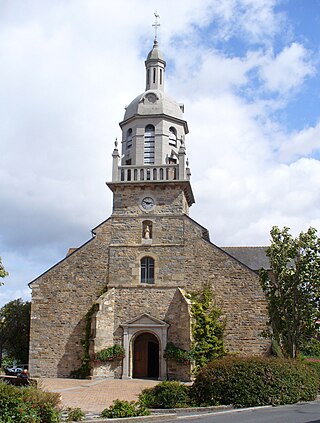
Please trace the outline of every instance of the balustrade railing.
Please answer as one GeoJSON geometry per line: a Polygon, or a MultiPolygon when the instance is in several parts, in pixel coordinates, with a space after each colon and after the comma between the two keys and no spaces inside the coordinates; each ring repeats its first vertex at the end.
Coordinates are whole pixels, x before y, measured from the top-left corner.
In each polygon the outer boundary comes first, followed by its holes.
{"type": "Polygon", "coordinates": [[[119,166],[119,171],[118,180],[122,182],[141,181],[160,181],[177,180],[179,179],[178,168],[177,164],[171,165],[152,166],[133,166],[129,165],[125,166],[119,166]]]}

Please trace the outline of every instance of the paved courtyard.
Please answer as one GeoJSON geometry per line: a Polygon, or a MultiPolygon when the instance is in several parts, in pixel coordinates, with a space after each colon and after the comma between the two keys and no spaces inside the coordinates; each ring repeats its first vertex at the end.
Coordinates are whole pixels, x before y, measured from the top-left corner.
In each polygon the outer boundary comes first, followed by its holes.
{"type": "Polygon", "coordinates": [[[103,379],[95,380],[64,379],[60,378],[43,378],[38,380],[39,387],[48,391],[61,393],[63,407],[79,407],[84,411],[88,413],[99,413],[104,409],[112,404],[115,399],[128,400],[137,400],[139,394],[143,388],[155,386],[160,381],[152,380],[142,380],[138,379],[126,380],[103,379]]]}

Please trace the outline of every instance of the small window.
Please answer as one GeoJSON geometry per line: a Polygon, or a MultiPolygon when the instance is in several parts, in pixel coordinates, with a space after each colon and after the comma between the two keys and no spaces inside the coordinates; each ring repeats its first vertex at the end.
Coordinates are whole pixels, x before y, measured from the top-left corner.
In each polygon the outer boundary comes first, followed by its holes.
{"type": "Polygon", "coordinates": [[[153,164],[155,159],[155,127],[150,124],[145,127],[144,142],[144,164],[153,164]]]}
{"type": "Polygon", "coordinates": [[[177,133],[175,128],[174,127],[170,127],[169,130],[169,145],[176,147],[177,147],[177,133]]]}
{"type": "Polygon", "coordinates": [[[132,137],[133,131],[132,133],[132,128],[129,128],[127,132],[126,141],[126,148],[128,149],[132,147],[132,137]]]}
{"type": "Polygon", "coordinates": [[[156,68],[153,68],[153,83],[157,82],[156,81],[156,68]]]}
{"type": "Polygon", "coordinates": [[[148,69],[147,72],[147,85],[151,84],[150,83],[150,69],[148,69]]]}
{"type": "Polygon", "coordinates": [[[169,157],[168,160],[168,164],[177,164],[177,159],[172,157],[169,157]]]}
{"type": "Polygon", "coordinates": [[[163,72],[161,68],[160,70],[160,85],[162,85],[162,78],[163,80],[162,72],[163,72]]]}
{"type": "Polygon", "coordinates": [[[145,257],[141,259],[141,283],[155,284],[154,283],[154,259],[150,257],[145,257]]]}

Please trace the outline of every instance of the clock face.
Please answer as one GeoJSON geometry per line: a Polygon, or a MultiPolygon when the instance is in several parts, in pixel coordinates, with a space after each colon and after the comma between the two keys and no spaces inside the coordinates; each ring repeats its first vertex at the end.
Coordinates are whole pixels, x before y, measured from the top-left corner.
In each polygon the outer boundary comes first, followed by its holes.
{"type": "Polygon", "coordinates": [[[142,208],[147,211],[152,210],[155,204],[153,197],[146,197],[142,199],[141,204],[142,208]]]}

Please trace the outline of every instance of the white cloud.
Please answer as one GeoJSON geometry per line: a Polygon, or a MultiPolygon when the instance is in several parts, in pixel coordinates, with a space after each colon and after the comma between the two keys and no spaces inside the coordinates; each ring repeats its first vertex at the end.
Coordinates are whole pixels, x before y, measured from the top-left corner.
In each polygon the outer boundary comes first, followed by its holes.
{"type": "Polygon", "coordinates": [[[284,93],[301,85],[307,76],[314,74],[315,70],[313,65],[310,60],[309,53],[302,44],[293,43],[289,46],[286,46],[279,54],[274,57],[270,54],[270,59],[267,58],[266,63],[260,68],[260,74],[264,81],[268,90],[277,91],[284,93]]]}
{"type": "Polygon", "coordinates": [[[279,155],[282,160],[287,161],[291,161],[298,158],[302,156],[308,156],[316,152],[320,152],[320,122],[314,127],[307,127],[300,131],[295,132],[289,136],[288,136],[283,139],[279,149],[279,155]]]}

